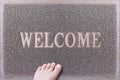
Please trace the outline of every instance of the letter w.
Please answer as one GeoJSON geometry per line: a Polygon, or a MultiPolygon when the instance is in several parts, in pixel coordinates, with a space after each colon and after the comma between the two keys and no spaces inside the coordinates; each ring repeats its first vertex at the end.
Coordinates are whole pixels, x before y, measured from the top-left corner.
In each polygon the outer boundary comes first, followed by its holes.
{"type": "Polygon", "coordinates": [[[27,45],[29,49],[31,41],[32,33],[29,33],[29,34],[26,32],[22,33],[24,32],[20,32],[22,43],[24,49],[26,46],[27,45]]]}

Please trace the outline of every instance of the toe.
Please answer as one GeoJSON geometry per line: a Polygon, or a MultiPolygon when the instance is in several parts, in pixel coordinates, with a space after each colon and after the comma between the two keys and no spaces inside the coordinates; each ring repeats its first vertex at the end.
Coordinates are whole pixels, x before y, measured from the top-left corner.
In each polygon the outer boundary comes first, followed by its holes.
{"type": "Polygon", "coordinates": [[[62,67],[60,64],[57,64],[55,67],[54,72],[53,70],[54,75],[58,76],[61,71],[62,67]]]}
{"type": "Polygon", "coordinates": [[[41,66],[37,68],[37,72],[40,71],[41,71],[42,67],[43,66],[41,66]]]}
{"type": "Polygon", "coordinates": [[[43,64],[41,70],[43,70],[43,72],[46,68],[46,64],[43,64]]]}
{"type": "Polygon", "coordinates": [[[55,62],[51,63],[51,65],[49,69],[51,71],[53,71],[55,67],[55,63],[53,63],[55,62]]]}
{"type": "Polygon", "coordinates": [[[50,68],[51,64],[49,62],[46,66],[46,70],[48,70],[50,68]]]}

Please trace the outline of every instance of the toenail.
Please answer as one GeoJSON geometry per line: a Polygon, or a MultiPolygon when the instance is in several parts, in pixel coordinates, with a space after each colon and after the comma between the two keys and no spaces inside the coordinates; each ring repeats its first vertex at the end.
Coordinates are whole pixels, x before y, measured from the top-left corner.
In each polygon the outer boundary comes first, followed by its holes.
{"type": "Polygon", "coordinates": [[[50,63],[47,64],[50,65],[50,63]]]}
{"type": "Polygon", "coordinates": [[[56,67],[60,68],[62,66],[59,64],[57,64],[56,67]]]}
{"type": "Polygon", "coordinates": [[[55,65],[55,62],[53,62],[51,63],[55,65]]]}
{"type": "Polygon", "coordinates": [[[45,65],[47,64],[42,64],[45,65]]]}

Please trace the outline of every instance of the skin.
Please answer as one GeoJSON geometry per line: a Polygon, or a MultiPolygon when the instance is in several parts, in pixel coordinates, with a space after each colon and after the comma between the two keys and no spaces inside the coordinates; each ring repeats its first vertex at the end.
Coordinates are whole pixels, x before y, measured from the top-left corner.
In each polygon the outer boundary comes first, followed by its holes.
{"type": "Polygon", "coordinates": [[[34,78],[33,80],[56,80],[58,76],[61,71],[62,67],[60,64],[57,64],[57,65],[53,62],[54,63],[43,64],[42,66],[38,67],[38,68],[35,73],[34,78]]]}

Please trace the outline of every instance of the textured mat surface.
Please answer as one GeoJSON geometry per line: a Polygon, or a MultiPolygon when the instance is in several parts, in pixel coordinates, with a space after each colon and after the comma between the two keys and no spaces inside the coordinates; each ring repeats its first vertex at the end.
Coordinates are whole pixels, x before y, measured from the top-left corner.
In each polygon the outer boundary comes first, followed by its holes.
{"type": "Polygon", "coordinates": [[[59,63],[63,65],[63,70],[61,75],[111,75],[115,75],[116,73],[116,53],[117,55],[116,48],[117,35],[116,18],[116,6],[114,5],[90,5],[86,4],[86,5],[69,4],[65,5],[59,4],[52,4],[48,5],[42,4],[36,5],[31,4],[27,5],[28,4],[10,5],[9,4],[4,6],[4,25],[3,29],[4,53],[4,73],[7,74],[33,74],[38,66],[43,64],[44,63],[53,62],[59,63]],[[28,33],[28,37],[30,37],[30,33],[32,34],[29,49],[27,45],[24,48],[20,33],[22,32],[24,35],[26,31],[28,33]],[[62,32],[64,36],[64,38],[60,36],[61,37],[57,40],[59,44],[64,43],[64,45],[62,48],[58,48],[55,44],[54,40],[55,36],[58,32],[62,32]],[[35,33],[37,32],[42,32],[43,36],[39,35],[38,34],[37,39],[41,37],[41,42],[38,41],[40,40],[36,40],[39,45],[43,43],[43,47],[41,48],[35,47],[35,33]],[[50,48],[46,48],[45,46],[46,42],[45,41],[46,37],[44,32],[49,32],[50,34],[48,38],[49,38],[49,45],[53,42],[54,47],[50,48]],[[68,44],[71,45],[75,40],[75,44],[74,46],[70,48],[66,46],[67,42],[67,39],[65,43],[65,37],[70,31],[73,35],[68,36],[68,44]],[[79,38],[77,32],[82,32],[82,36],[85,40],[85,44],[83,39],[80,44],[80,47],[78,47],[79,43],[79,38]],[[95,47],[93,43],[97,46],[101,43],[100,47],[95,47]],[[87,39],[85,39],[85,35],[87,35],[87,39]],[[83,41],[84,45],[83,47],[82,43],[83,41]],[[86,34],[89,33],[88,35],[86,34]]]}

